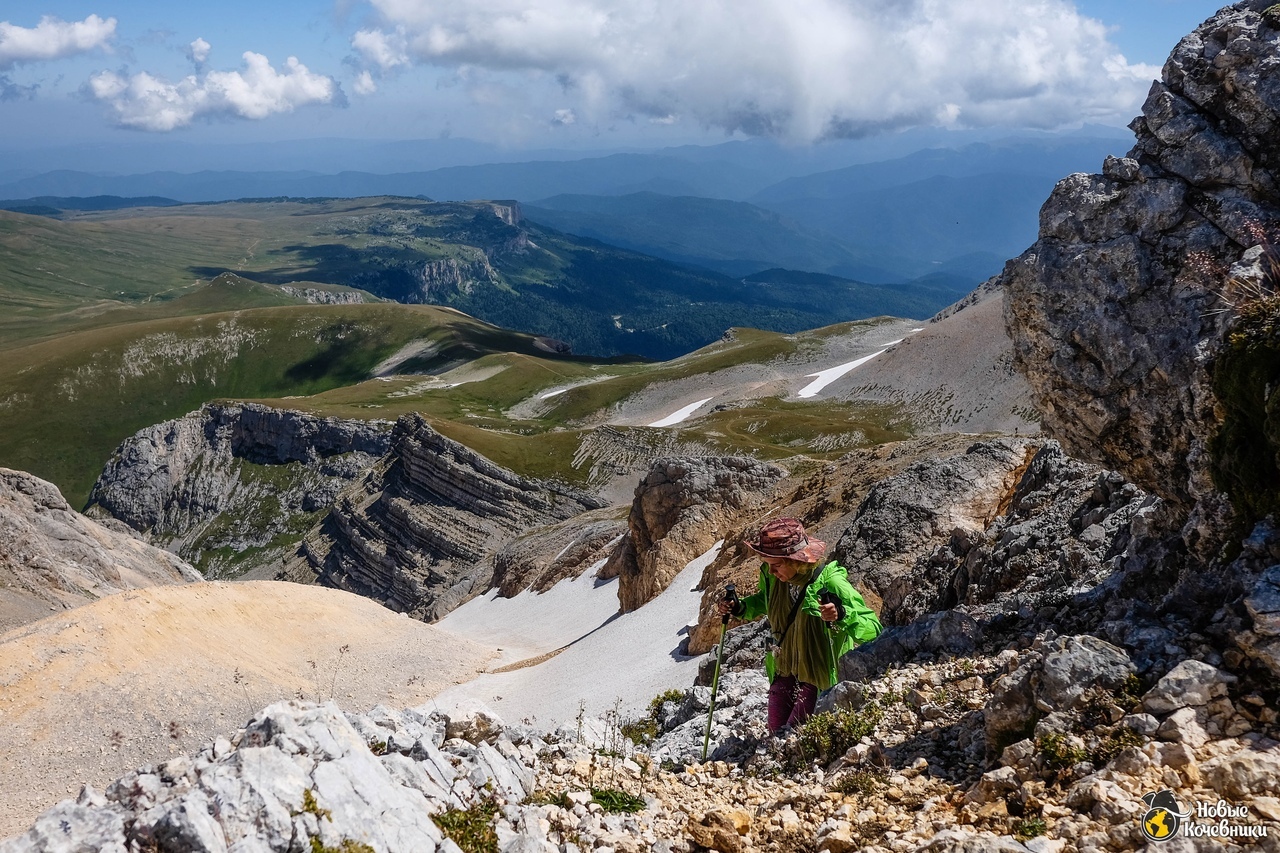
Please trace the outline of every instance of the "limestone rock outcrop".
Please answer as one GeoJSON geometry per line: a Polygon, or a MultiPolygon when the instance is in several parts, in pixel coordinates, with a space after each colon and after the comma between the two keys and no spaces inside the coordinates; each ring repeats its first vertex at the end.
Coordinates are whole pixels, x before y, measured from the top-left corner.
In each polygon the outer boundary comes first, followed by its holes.
{"type": "Polygon", "coordinates": [[[702,458],[667,458],[656,460],[636,489],[628,521],[628,531],[600,573],[603,577],[619,577],[619,602],[624,613],[638,608],[663,591],[689,560],[711,547],[742,516],[768,500],[773,487],[786,476],[785,468],[742,457],[706,457],[702,458]]]}
{"type": "Polygon", "coordinates": [[[241,403],[207,405],[185,416],[141,430],[118,447],[91,492],[88,513],[96,517],[111,516],[148,535],[151,541],[176,551],[212,577],[230,576],[281,557],[350,484],[389,450],[391,424],[318,417],[302,412],[241,403]]]}
{"type": "Polygon", "coordinates": [[[563,522],[534,530],[511,541],[492,555],[493,571],[492,586],[497,588],[501,596],[511,598],[526,588],[542,593],[562,579],[579,577],[593,566],[602,566],[614,547],[627,531],[627,523],[616,508],[611,507],[585,513],[563,522]]]}
{"type": "Polygon", "coordinates": [[[906,606],[909,599],[922,596],[920,573],[913,572],[917,559],[948,539],[970,538],[986,528],[999,513],[1037,448],[1028,440],[1004,439],[973,444],[964,453],[944,458],[923,460],[877,485],[863,501],[854,520],[835,544],[831,555],[847,568],[853,584],[873,590],[883,601],[882,621],[886,624],[902,624],[942,606],[906,606]]]}
{"type": "Polygon", "coordinates": [[[201,580],[199,573],[177,556],[140,541],[125,529],[110,529],[72,510],[55,485],[23,472],[0,468],[0,630],[47,615],[49,611],[73,607],[115,592],[154,585],[184,583],[201,580]]]}
{"type": "Polygon", "coordinates": [[[450,808],[466,808],[486,800],[490,791],[514,804],[533,792],[535,754],[526,743],[518,747],[500,730],[492,743],[482,740],[444,742],[447,718],[422,711],[392,711],[380,706],[366,715],[345,716],[335,704],[276,703],[259,712],[231,741],[221,737],[193,756],[181,755],[159,765],[148,765],[114,782],[102,793],[85,786],[77,800],[67,800],[43,814],[26,834],[0,843],[2,853],[50,850],[92,850],[116,853],[139,849],[198,851],[380,850],[405,852],[457,849],[443,846],[444,835],[431,817],[450,808]]]}
{"type": "Polygon", "coordinates": [[[299,579],[306,575],[328,585],[370,597],[393,609],[426,620],[435,620],[470,597],[487,589],[493,573],[492,554],[514,539],[536,528],[562,521],[603,506],[600,499],[567,485],[524,478],[435,431],[420,414],[400,417],[391,435],[391,451],[359,486],[343,494],[321,525],[306,536],[297,559],[286,569],[287,575],[299,579]]]}
{"type": "Polygon", "coordinates": [[[1251,0],[1225,8],[1178,43],[1133,124],[1138,142],[1126,158],[1108,158],[1100,175],[1074,174],[1059,183],[1041,211],[1039,240],[1002,272],[1006,319],[1014,344],[1015,365],[1028,379],[1046,431],[1072,454],[1114,467],[1143,487],[1184,508],[1205,500],[1200,513],[1211,515],[1214,489],[1208,472],[1206,442],[1218,423],[1208,370],[1235,313],[1218,297],[1228,268],[1259,242],[1280,216],[1280,54],[1274,8],[1267,0],[1251,0]],[[1206,276],[1205,264],[1218,269],[1206,276]]]}

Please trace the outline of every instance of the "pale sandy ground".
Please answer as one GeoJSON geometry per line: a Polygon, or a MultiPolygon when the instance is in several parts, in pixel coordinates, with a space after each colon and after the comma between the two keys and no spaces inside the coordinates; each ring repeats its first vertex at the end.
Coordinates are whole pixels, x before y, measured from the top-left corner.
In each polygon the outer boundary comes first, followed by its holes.
{"type": "Polygon", "coordinates": [[[218,736],[230,736],[253,712],[275,700],[293,697],[335,699],[343,708],[362,712],[381,702],[396,708],[419,706],[445,688],[472,678],[494,654],[492,649],[394,613],[360,596],[320,587],[268,582],[204,583],[126,591],[0,634],[0,839],[22,832],[42,810],[77,792],[84,781],[100,788],[134,768],[194,750],[218,736]]]}
{"type": "Polygon", "coordinates": [[[1012,345],[1003,327],[1001,291],[977,293],[978,301],[936,323],[923,324],[925,329],[909,336],[880,355],[822,388],[821,398],[853,401],[858,400],[906,404],[921,432],[997,432],[1033,434],[1040,430],[1031,405],[1031,389],[1012,366],[1012,345]]]}
{"type": "Polygon", "coordinates": [[[617,615],[617,579],[604,583],[590,582],[590,571],[577,581],[563,581],[541,596],[526,592],[509,601],[475,599],[436,623],[455,634],[516,649],[536,660],[536,656],[564,649],[541,663],[520,668],[514,654],[504,655],[502,672],[488,672],[465,684],[449,688],[432,701],[444,712],[480,703],[494,710],[503,720],[512,723],[527,720],[541,728],[555,728],[558,723],[572,723],[582,706],[588,716],[600,716],[617,706],[625,716],[634,716],[656,695],[672,688],[688,688],[693,682],[702,656],[687,657],[678,652],[687,627],[697,620],[701,592],[695,590],[704,569],[719,553],[720,543],[688,564],[664,592],[635,612],[617,615]]]}

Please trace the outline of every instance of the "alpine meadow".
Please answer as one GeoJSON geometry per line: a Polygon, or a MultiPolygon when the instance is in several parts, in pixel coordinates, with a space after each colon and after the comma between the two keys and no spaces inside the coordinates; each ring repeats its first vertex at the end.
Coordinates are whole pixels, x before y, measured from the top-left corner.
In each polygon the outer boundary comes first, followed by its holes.
{"type": "Polygon", "coordinates": [[[1059,853],[1280,851],[1280,7],[1266,0],[900,2],[743,0],[738,4],[572,0],[368,0],[181,7],[12,0],[0,19],[0,853],[1059,853]]]}

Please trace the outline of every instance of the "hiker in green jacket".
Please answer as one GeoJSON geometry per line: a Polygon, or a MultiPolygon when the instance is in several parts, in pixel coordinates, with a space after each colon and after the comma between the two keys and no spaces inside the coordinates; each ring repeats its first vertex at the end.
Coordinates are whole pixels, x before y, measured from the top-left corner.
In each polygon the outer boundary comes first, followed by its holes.
{"type": "Polygon", "coordinates": [[[848,581],[846,569],[834,560],[820,566],[827,543],[807,535],[802,523],[796,518],[779,518],[765,524],[748,546],[763,559],[757,593],[739,600],[736,607],[729,601],[719,601],[718,610],[748,621],[766,614],[774,637],[765,661],[770,684],[768,699],[768,729],[779,736],[812,714],[818,694],[837,683],[837,660],[856,645],[876,638],[882,629],[878,618],[848,581]]]}

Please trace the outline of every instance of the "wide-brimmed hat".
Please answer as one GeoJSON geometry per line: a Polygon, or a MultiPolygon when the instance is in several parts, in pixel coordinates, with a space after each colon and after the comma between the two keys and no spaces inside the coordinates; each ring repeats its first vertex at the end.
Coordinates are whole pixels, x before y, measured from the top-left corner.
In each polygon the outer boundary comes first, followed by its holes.
{"type": "Polygon", "coordinates": [[[817,563],[826,551],[826,542],[807,535],[803,523],[797,518],[778,518],[765,524],[754,538],[746,540],[745,544],[752,550],[764,556],[781,557],[788,558],[808,563],[817,563]]]}

